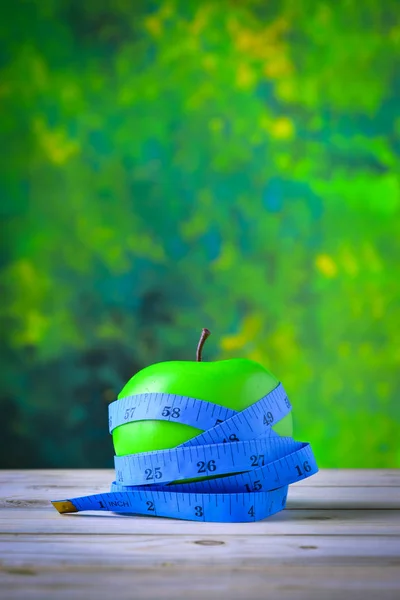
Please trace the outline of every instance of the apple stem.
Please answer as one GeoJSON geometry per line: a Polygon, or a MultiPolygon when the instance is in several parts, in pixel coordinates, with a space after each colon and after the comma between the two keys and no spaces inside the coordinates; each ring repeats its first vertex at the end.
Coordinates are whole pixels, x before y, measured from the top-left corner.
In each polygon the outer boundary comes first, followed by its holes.
{"type": "Polygon", "coordinates": [[[207,328],[203,328],[197,348],[196,357],[196,359],[199,363],[202,359],[202,351],[204,344],[206,340],[211,334],[211,333],[207,328]]]}

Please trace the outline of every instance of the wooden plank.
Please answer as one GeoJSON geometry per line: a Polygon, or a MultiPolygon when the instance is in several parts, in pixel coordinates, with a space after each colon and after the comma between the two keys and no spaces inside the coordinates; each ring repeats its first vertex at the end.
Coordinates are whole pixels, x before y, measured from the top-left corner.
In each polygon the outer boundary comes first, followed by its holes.
{"type": "Polygon", "coordinates": [[[296,484],[303,487],[336,487],[340,486],[349,487],[390,487],[388,486],[400,487],[400,469],[321,469],[317,474],[296,484]]]}
{"type": "Polygon", "coordinates": [[[112,513],[103,513],[89,512],[60,515],[50,506],[48,509],[40,508],[14,510],[0,509],[0,532],[9,533],[46,534],[51,535],[68,534],[118,534],[122,536],[136,534],[146,534],[159,535],[172,534],[177,536],[189,534],[226,535],[240,535],[244,536],[267,535],[271,536],[278,535],[381,535],[400,536],[400,511],[372,510],[297,510],[283,511],[263,521],[254,523],[209,523],[120,515],[112,513]]]}
{"type": "Polygon", "coordinates": [[[322,487],[308,488],[295,483],[290,488],[287,509],[307,509],[311,510],[320,509],[325,509],[329,510],[336,509],[400,509],[400,488],[398,487],[330,487],[322,487]]]}
{"type": "MultiPolygon", "coordinates": [[[[290,487],[287,509],[306,509],[310,510],[333,509],[400,509],[400,487],[391,486],[387,487],[319,487],[312,488],[295,484],[290,487]]],[[[27,486],[11,486],[3,487],[0,499],[0,508],[14,509],[27,509],[43,507],[48,509],[50,500],[59,500],[108,491],[110,486],[98,486],[88,487],[86,483],[78,488],[76,483],[70,487],[56,486],[37,489],[27,486]]]]}
{"type": "Polygon", "coordinates": [[[400,568],[400,544],[398,538],[387,536],[365,536],[361,538],[354,536],[253,536],[233,536],[217,535],[213,537],[201,535],[164,536],[144,535],[121,536],[117,535],[63,535],[53,536],[43,535],[5,534],[0,537],[0,552],[4,566],[38,566],[57,567],[69,565],[92,567],[98,569],[105,567],[128,567],[132,569],[155,568],[166,562],[176,566],[201,566],[257,567],[268,564],[306,564],[367,565],[371,564],[396,565],[400,568]]]}
{"type": "Polygon", "coordinates": [[[184,600],[202,600],[206,598],[224,600],[257,600],[269,598],[284,600],[342,600],[347,597],[356,600],[393,600],[400,598],[399,570],[397,566],[371,565],[367,568],[354,566],[297,565],[263,565],[259,568],[247,567],[233,568],[181,569],[166,562],[156,570],[133,570],[129,568],[104,567],[100,572],[82,567],[74,569],[66,567],[61,569],[36,567],[0,567],[0,573],[3,597],[9,600],[73,600],[91,598],[98,600],[114,598],[121,600],[184,600]]]}

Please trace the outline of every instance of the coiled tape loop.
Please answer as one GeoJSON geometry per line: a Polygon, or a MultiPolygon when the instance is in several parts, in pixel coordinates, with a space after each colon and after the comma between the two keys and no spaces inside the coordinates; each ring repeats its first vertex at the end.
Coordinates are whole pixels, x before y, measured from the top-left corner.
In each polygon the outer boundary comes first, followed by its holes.
{"type": "Polygon", "coordinates": [[[288,485],[317,473],[318,469],[310,444],[296,441],[289,437],[281,437],[271,428],[291,411],[291,406],[281,383],[276,388],[251,406],[239,412],[219,405],[190,397],[160,393],[139,394],[126,397],[109,404],[109,432],[126,423],[145,420],[165,420],[182,423],[203,430],[204,432],[175,448],[114,457],[116,476],[110,492],[51,502],[60,513],[90,510],[97,510],[205,521],[230,522],[243,522],[260,520],[283,509],[286,504],[288,485]]]}

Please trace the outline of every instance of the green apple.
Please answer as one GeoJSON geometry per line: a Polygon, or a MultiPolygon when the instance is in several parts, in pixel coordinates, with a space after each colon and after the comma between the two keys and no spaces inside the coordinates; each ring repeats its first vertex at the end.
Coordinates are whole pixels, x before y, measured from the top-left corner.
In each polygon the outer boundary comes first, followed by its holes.
{"type": "MultiPolygon", "coordinates": [[[[198,361],[176,361],[156,363],[145,368],[134,375],[127,383],[119,394],[118,399],[131,395],[145,393],[167,393],[187,396],[222,405],[237,411],[243,410],[273,390],[280,383],[266,368],[252,360],[241,358],[211,362],[201,362],[201,348],[199,343],[198,361]]],[[[115,428],[112,435],[116,456],[172,448],[201,433],[199,429],[183,424],[167,421],[150,420],[127,423],[115,428]]],[[[273,428],[281,435],[292,436],[292,418],[290,413],[273,428]]]]}

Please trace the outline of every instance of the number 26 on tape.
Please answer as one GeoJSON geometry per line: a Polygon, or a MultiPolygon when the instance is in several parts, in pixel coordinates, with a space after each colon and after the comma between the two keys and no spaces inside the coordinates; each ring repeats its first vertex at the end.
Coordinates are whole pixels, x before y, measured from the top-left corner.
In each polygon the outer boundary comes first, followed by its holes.
{"type": "Polygon", "coordinates": [[[197,464],[198,469],[198,473],[214,472],[217,468],[215,462],[215,460],[209,460],[208,462],[204,461],[199,461],[197,464]]]}

